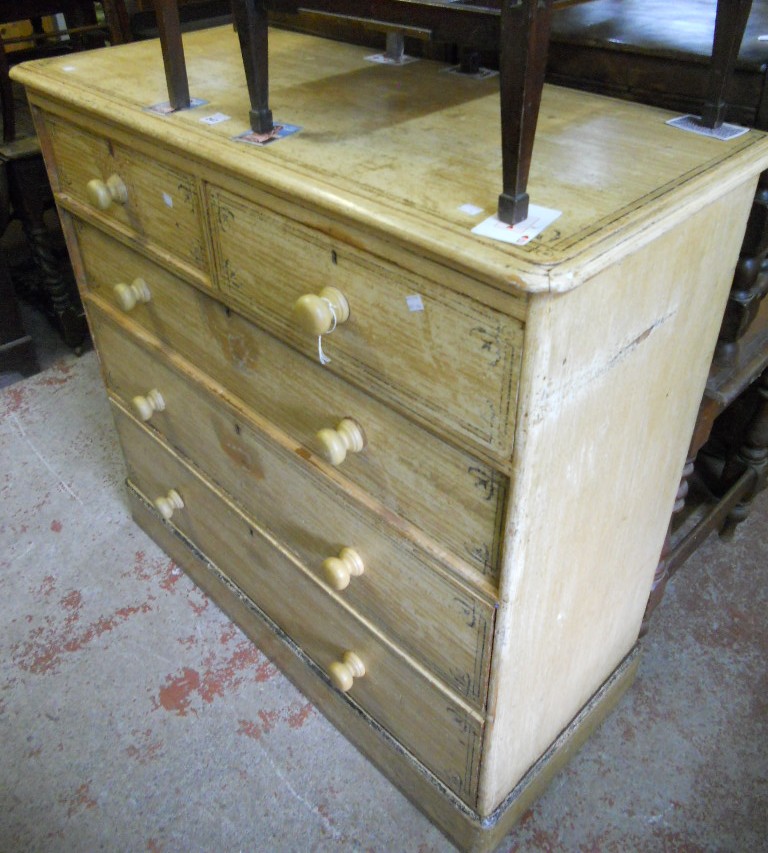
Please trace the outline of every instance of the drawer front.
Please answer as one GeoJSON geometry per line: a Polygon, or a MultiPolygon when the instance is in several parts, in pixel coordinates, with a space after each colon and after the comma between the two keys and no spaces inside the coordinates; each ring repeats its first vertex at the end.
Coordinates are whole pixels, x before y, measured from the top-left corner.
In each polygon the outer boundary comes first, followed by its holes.
{"type": "Polygon", "coordinates": [[[132,237],[171,253],[182,262],[207,274],[209,267],[200,210],[197,180],[191,175],[152,160],[104,137],[97,136],[53,117],[45,116],[45,123],[54,153],[59,196],[65,204],[70,199],[84,206],[107,223],[117,224],[129,230],[132,237]],[[89,186],[94,180],[101,191],[98,203],[94,184],[89,193],[89,186]],[[124,188],[124,194],[119,191],[119,182],[124,188]]]}
{"type": "Polygon", "coordinates": [[[170,520],[260,608],[327,674],[346,652],[353,651],[364,663],[365,675],[355,678],[348,695],[464,800],[474,801],[482,724],[480,719],[413,665],[399,651],[337,601],[316,580],[272,542],[261,536],[252,523],[143,429],[116,409],[116,419],[132,482],[150,502],[174,489],[184,506],[174,510],[170,520]]]}
{"type": "Polygon", "coordinates": [[[164,363],[159,355],[142,349],[94,310],[92,324],[110,390],[136,415],[136,400],[142,417],[149,415],[147,424],[202,470],[318,577],[326,583],[323,562],[340,554],[345,558],[327,566],[335,584],[348,584],[338,593],[343,600],[386,632],[462,696],[478,706],[484,704],[487,686],[494,608],[442,573],[433,561],[373,512],[358,505],[308,461],[297,455],[295,446],[280,444],[234,410],[164,363]],[[151,396],[148,391],[161,394],[160,410],[152,411],[151,396]],[[345,548],[351,548],[361,561],[346,556],[345,548]],[[362,566],[364,572],[357,577],[352,573],[362,566]]]}
{"type": "Polygon", "coordinates": [[[486,464],[440,440],[275,339],[235,313],[90,226],[78,222],[77,229],[90,292],[117,308],[113,285],[140,276],[147,282],[152,297],[148,303],[140,303],[126,316],[170,346],[288,434],[307,446],[315,446],[318,430],[336,427],[343,418],[352,417],[362,428],[367,442],[361,453],[348,453],[338,470],[399,515],[419,527],[492,581],[497,577],[500,534],[507,490],[507,478],[486,464]]]}
{"type": "Polygon", "coordinates": [[[292,311],[295,302],[304,295],[318,295],[326,286],[338,289],[348,301],[349,318],[322,339],[323,350],[332,359],[326,367],[430,424],[436,423],[506,459],[511,453],[517,388],[523,339],[521,322],[425,279],[412,276],[401,268],[380,260],[338,240],[218,189],[208,189],[216,268],[220,288],[246,312],[258,318],[261,324],[318,360],[318,337],[298,329],[292,311]]]}

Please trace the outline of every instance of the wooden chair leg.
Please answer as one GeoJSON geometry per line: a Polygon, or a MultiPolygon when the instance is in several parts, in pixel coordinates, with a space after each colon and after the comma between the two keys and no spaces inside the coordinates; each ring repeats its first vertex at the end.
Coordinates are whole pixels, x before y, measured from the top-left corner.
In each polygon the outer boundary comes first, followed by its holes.
{"type": "Polygon", "coordinates": [[[233,15],[239,39],[251,105],[250,116],[250,123],[253,130],[259,133],[270,133],[274,127],[272,113],[269,107],[268,42],[268,26],[266,5],[259,0],[232,0],[233,15]]]}
{"type": "Polygon", "coordinates": [[[182,41],[178,7],[176,0],[155,0],[155,8],[170,104],[174,110],[188,109],[191,103],[182,41]]]}
{"type": "Polygon", "coordinates": [[[719,128],[724,120],[726,107],[725,96],[726,87],[734,69],[752,6],[752,0],[718,0],[715,27],[711,68],[706,98],[702,113],[702,125],[711,128],[719,128]]]}
{"type": "Polygon", "coordinates": [[[500,69],[503,183],[503,190],[499,198],[498,219],[512,225],[527,219],[529,202],[527,186],[546,66],[551,18],[552,0],[504,0],[501,12],[500,69]]]}

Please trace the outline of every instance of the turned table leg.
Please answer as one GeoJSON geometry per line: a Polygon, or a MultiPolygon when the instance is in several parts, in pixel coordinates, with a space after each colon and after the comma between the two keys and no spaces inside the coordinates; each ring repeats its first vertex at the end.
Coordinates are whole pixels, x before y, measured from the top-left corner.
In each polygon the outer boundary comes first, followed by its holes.
{"type": "Polygon", "coordinates": [[[84,312],[74,287],[68,262],[63,262],[56,250],[55,242],[45,220],[45,209],[52,204],[51,192],[42,159],[36,147],[26,150],[21,141],[3,147],[0,157],[5,161],[10,199],[16,216],[21,223],[39,279],[39,288],[43,295],[47,310],[67,345],[76,350],[81,348],[88,334],[84,312]]]}
{"type": "Polygon", "coordinates": [[[758,397],[757,407],[749,423],[743,442],[735,454],[726,461],[721,477],[721,485],[724,491],[729,488],[748,471],[752,471],[754,475],[751,486],[738,503],[730,512],[721,531],[721,536],[728,537],[732,535],[737,525],[748,516],[753,498],[765,484],[768,473],[768,369],[762,373],[756,386],[758,397]]]}

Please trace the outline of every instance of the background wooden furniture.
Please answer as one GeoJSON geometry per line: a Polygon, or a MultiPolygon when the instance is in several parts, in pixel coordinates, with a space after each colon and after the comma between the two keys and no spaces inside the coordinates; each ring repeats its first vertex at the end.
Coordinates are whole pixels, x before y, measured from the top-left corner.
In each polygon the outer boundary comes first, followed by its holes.
{"type": "Polygon", "coordinates": [[[366,50],[286,33],[273,33],[275,94],[302,132],[261,148],[240,140],[251,130],[236,38],[229,27],[186,37],[191,90],[206,106],[162,116],[147,110],[164,88],[158,44],[145,42],[81,56],[74,71],[58,60],[13,71],[27,87],[125,451],[134,516],[278,661],[320,708],[463,847],[492,847],[632,679],[637,662],[636,642],[759,173],[768,165],[768,143],[757,132],[725,145],[668,128],[663,111],[556,88],[546,91],[531,184],[543,204],[564,211],[553,227],[525,247],[473,235],[467,202],[487,211],[496,206],[500,131],[495,83],[446,77],[428,61],[393,69],[363,62],[366,50]],[[718,244],[697,238],[720,228],[718,244]],[[455,134],[458,120],[473,132],[455,134]]]}
{"type": "Polygon", "coordinates": [[[61,333],[66,343],[78,350],[87,336],[87,327],[72,275],[55,226],[44,214],[53,207],[53,199],[34,130],[30,123],[21,92],[14,92],[9,75],[11,65],[32,58],[68,54],[108,43],[121,43],[127,39],[125,10],[121,0],[106,0],[98,6],[104,10],[104,19],[100,20],[94,0],[0,0],[0,23],[28,21],[30,25],[24,34],[0,43],[0,104],[2,108],[3,142],[0,146],[0,161],[7,177],[7,192],[2,199],[22,225],[34,266],[34,274],[25,278],[25,297],[38,303],[61,333]],[[63,29],[49,25],[43,27],[43,19],[56,16],[56,24],[63,22],[63,29]]]}
{"type": "MultiPolygon", "coordinates": [[[[591,0],[584,4],[555,10],[552,23],[547,78],[551,82],[700,115],[710,84],[714,26],[717,4],[708,0],[680,0],[674,3],[651,0],[591,0]]],[[[726,120],[752,127],[764,127],[766,123],[766,43],[757,39],[768,31],[768,5],[762,0],[754,0],[735,66],[725,90],[726,120]]],[[[729,3],[719,4],[728,12],[729,3]]]]}
{"type": "MultiPolygon", "coordinates": [[[[24,375],[32,375],[40,369],[32,340],[25,329],[4,255],[0,251],[0,327],[0,371],[17,371],[24,375]]],[[[10,203],[8,197],[8,185],[4,169],[0,169],[0,235],[8,225],[10,203]]]]}

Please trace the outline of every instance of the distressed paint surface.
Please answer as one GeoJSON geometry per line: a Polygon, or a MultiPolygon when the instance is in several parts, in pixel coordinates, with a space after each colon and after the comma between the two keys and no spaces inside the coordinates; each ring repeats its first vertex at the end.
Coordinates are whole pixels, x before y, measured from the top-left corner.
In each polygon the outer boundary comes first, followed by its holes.
{"type": "Polygon", "coordinates": [[[0,593],[8,604],[0,617],[0,839],[1,850],[123,849],[153,851],[266,849],[397,850],[402,815],[415,824],[425,851],[445,849],[443,839],[315,710],[243,635],[130,520],[124,491],[125,472],[93,353],[0,391],[0,593]],[[366,798],[355,797],[360,780],[365,779],[366,798]]]}
{"type": "MultiPolygon", "coordinates": [[[[247,849],[442,853],[454,848],[349,745],[129,519],[122,484],[124,473],[93,353],[0,392],[0,593],[5,601],[0,626],[0,850],[120,849],[155,852],[247,849]]],[[[768,494],[762,494],[731,545],[710,539],[673,579],[646,642],[639,678],[623,702],[500,847],[504,851],[579,850],[622,851],[760,849],[768,831],[766,678],[768,582],[768,494]]]]}

